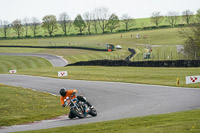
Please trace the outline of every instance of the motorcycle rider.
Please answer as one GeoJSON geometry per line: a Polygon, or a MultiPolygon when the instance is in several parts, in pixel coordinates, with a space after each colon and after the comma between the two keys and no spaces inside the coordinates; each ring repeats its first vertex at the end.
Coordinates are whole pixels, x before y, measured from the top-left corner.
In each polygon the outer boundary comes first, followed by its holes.
{"type": "MultiPolygon", "coordinates": [[[[65,105],[65,101],[63,100],[67,99],[65,98],[73,95],[72,99],[77,98],[78,100],[83,102],[87,104],[89,106],[87,107],[93,108],[93,107],[87,100],[86,102],[86,98],[82,96],[80,96],[80,95],[76,97],[77,90],[76,89],[70,90],[66,90],[65,88],[61,88],[59,92],[61,96],[60,98],[61,106],[63,107],[67,106],[65,105]]],[[[68,117],[71,119],[75,118],[76,117],[70,110],[68,117]]]]}

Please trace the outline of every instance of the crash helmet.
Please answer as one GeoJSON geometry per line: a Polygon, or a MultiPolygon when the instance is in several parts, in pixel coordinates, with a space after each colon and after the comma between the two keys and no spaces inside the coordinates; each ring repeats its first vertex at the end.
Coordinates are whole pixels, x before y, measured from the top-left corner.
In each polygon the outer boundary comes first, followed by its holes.
{"type": "Polygon", "coordinates": [[[59,92],[62,97],[64,97],[66,94],[66,89],[64,88],[60,88],[60,91],[59,92]]]}

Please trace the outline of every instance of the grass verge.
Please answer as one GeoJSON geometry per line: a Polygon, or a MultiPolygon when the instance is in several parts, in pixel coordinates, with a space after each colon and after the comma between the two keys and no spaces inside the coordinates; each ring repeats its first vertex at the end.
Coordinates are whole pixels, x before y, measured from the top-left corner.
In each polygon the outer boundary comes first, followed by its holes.
{"type": "Polygon", "coordinates": [[[68,76],[63,78],[69,79],[82,80],[105,81],[122,82],[131,83],[148,84],[161,85],[172,86],[176,86],[177,77],[181,78],[180,79],[180,83],[179,86],[184,87],[193,87],[200,88],[200,84],[199,83],[193,84],[186,84],[185,81],[185,76],[200,75],[200,68],[174,68],[142,67],[113,67],[93,66],[71,66],[67,67],[46,68],[36,69],[24,69],[19,71],[19,74],[21,74],[39,76],[50,77],[57,78],[57,72],[60,71],[68,71],[68,76]]]}
{"type": "Polygon", "coordinates": [[[69,133],[108,133],[112,132],[119,133],[199,133],[200,131],[200,111],[199,109],[197,110],[188,111],[173,113],[158,115],[151,115],[149,116],[132,118],[109,121],[94,123],[86,124],[71,126],[56,128],[41,130],[31,131],[27,131],[24,133],[40,133],[38,132],[47,133],[54,133],[56,132],[63,133],[67,131],[69,133]]]}
{"type": "Polygon", "coordinates": [[[4,73],[10,71],[8,70],[16,69],[18,70],[28,68],[37,68],[48,67],[52,67],[51,63],[45,59],[37,57],[33,57],[17,56],[0,56],[0,73],[4,73]]]}
{"type": "Polygon", "coordinates": [[[42,120],[54,117],[61,115],[66,114],[67,110],[60,107],[60,101],[58,96],[54,96],[46,93],[34,91],[29,89],[25,89],[20,87],[16,87],[4,85],[0,84],[0,126],[6,126],[24,123],[42,120]]]}

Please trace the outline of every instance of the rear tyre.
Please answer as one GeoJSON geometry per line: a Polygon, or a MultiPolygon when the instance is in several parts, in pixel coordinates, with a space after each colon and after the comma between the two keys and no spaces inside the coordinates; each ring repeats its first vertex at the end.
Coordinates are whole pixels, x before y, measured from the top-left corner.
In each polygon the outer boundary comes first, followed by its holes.
{"type": "Polygon", "coordinates": [[[91,109],[90,113],[89,114],[94,117],[97,116],[97,111],[95,109],[91,109]]]}

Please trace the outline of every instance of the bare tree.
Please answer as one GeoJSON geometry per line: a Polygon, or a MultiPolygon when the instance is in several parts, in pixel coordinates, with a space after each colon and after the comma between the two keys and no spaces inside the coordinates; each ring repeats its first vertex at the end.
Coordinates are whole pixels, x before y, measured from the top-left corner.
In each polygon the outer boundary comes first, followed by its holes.
{"type": "Polygon", "coordinates": [[[112,34],[112,31],[118,27],[119,27],[119,21],[120,23],[118,16],[117,15],[113,13],[110,17],[109,20],[108,27],[110,30],[112,34]]]}
{"type": "Polygon", "coordinates": [[[89,34],[91,34],[91,30],[92,20],[92,13],[86,12],[86,14],[85,12],[83,16],[86,23],[87,29],[89,34]]]}
{"type": "Polygon", "coordinates": [[[108,9],[104,7],[99,7],[101,8],[95,9],[97,14],[95,15],[97,15],[97,19],[100,27],[101,28],[103,33],[105,33],[105,29],[107,28],[109,20],[108,21],[109,17],[108,9]]]}
{"type": "Polygon", "coordinates": [[[172,27],[174,27],[178,20],[179,16],[178,12],[168,12],[167,16],[166,14],[166,19],[169,23],[169,25],[170,23],[172,27]]]}
{"type": "Polygon", "coordinates": [[[12,22],[12,27],[13,29],[16,33],[18,37],[19,39],[20,37],[23,32],[24,31],[23,26],[21,22],[21,20],[17,19],[12,22]]]}
{"type": "Polygon", "coordinates": [[[31,22],[31,23],[30,27],[33,33],[34,37],[35,37],[40,27],[40,22],[38,18],[34,17],[32,17],[31,22]]]}
{"type": "Polygon", "coordinates": [[[8,21],[3,21],[3,28],[4,38],[7,38],[7,34],[10,29],[11,26],[8,21]]]}
{"type": "Polygon", "coordinates": [[[125,24],[125,28],[127,32],[129,29],[129,27],[131,24],[134,25],[136,24],[134,19],[133,19],[129,16],[127,15],[129,14],[123,14],[121,18],[123,23],[125,24]]]}
{"type": "Polygon", "coordinates": [[[64,12],[65,13],[60,14],[59,18],[59,22],[63,31],[65,36],[67,35],[67,27],[70,31],[71,25],[70,18],[68,14],[64,12]]]}
{"type": "Polygon", "coordinates": [[[151,18],[151,22],[155,23],[157,27],[158,27],[161,22],[162,22],[164,18],[160,13],[161,12],[153,12],[151,18]]]}
{"type": "Polygon", "coordinates": [[[82,34],[82,31],[85,29],[86,25],[83,19],[82,20],[82,16],[80,14],[78,15],[77,16],[74,21],[74,26],[79,28],[80,34],[82,34]]]}
{"type": "Polygon", "coordinates": [[[27,18],[22,19],[24,20],[22,21],[24,26],[26,37],[28,36],[28,32],[29,26],[30,21],[29,18],[25,17],[27,18]]]}
{"type": "Polygon", "coordinates": [[[183,20],[185,20],[187,24],[189,24],[191,19],[192,18],[194,13],[192,11],[188,10],[184,11],[183,10],[182,16],[183,20]]]}
{"type": "Polygon", "coordinates": [[[48,32],[51,37],[52,35],[57,28],[57,23],[56,16],[52,15],[47,15],[45,16],[44,16],[42,20],[43,20],[43,22],[42,27],[46,29],[47,29],[48,32]]]}

